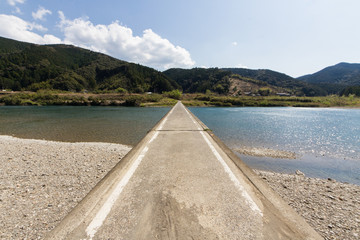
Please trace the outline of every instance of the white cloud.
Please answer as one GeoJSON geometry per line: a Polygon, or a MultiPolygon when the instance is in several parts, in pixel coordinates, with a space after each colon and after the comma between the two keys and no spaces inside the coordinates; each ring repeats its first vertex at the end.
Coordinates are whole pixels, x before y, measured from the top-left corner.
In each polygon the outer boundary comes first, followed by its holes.
{"type": "Polygon", "coordinates": [[[69,20],[64,16],[63,12],[59,11],[59,16],[61,20],[59,25],[65,36],[64,42],[104,53],[105,53],[123,60],[139,63],[159,69],[166,69],[172,67],[192,67],[195,63],[191,58],[190,53],[185,49],[179,46],[176,46],[168,40],[161,37],[150,29],[143,30],[143,36],[134,36],[131,29],[120,24],[116,21],[108,25],[95,25],[87,19],[79,18],[73,20],[69,20]]]}
{"type": "Polygon", "coordinates": [[[0,34],[1,36],[22,41],[40,44],[49,44],[62,43],[61,39],[58,38],[52,35],[46,34],[42,36],[32,31],[35,30],[46,31],[47,29],[41,25],[24,21],[22,19],[12,15],[8,15],[0,14],[0,34]]]}
{"type": "Polygon", "coordinates": [[[36,11],[38,12],[32,12],[32,17],[36,20],[45,20],[45,16],[48,14],[52,14],[52,12],[50,10],[46,9],[45,8],[40,6],[38,10],[36,11]]]}
{"type": "Polygon", "coordinates": [[[18,14],[22,14],[22,12],[20,8],[19,7],[15,7],[15,10],[12,12],[18,14]]]}
{"type": "MultiPolygon", "coordinates": [[[[179,46],[176,46],[168,40],[160,36],[150,29],[144,30],[142,36],[134,36],[131,29],[122,25],[117,21],[107,25],[95,25],[87,19],[79,18],[72,20],[68,20],[61,11],[59,13],[60,21],[59,26],[65,35],[63,40],[53,35],[47,34],[42,35],[35,32],[38,31],[48,31],[43,25],[26,21],[14,15],[10,15],[0,14],[0,36],[27,42],[42,44],[47,44],[64,43],[71,44],[96,51],[105,53],[117,58],[124,60],[142,64],[162,70],[173,67],[192,67],[195,63],[191,58],[190,53],[185,49],[179,46]]],[[[43,14],[40,7],[37,13],[34,13],[34,19],[42,19],[47,13],[43,14]]]]}
{"type": "Polygon", "coordinates": [[[12,6],[16,6],[17,3],[23,4],[25,1],[26,0],[7,0],[8,4],[12,6]]]}
{"type": "Polygon", "coordinates": [[[232,43],[233,46],[237,46],[239,44],[235,41],[233,42],[232,43]]]}
{"type": "Polygon", "coordinates": [[[248,69],[249,67],[244,65],[240,63],[241,64],[238,64],[234,67],[239,68],[244,68],[248,69]]]}

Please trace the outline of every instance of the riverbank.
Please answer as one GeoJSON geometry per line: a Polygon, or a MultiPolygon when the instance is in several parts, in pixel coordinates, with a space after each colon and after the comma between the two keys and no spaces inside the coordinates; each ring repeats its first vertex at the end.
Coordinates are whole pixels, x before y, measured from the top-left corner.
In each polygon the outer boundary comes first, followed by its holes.
{"type": "MultiPolygon", "coordinates": [[[[0,136],[0,210],[1,214],[0,219],[0,239],[42,239],[96,184],[130,149],[130,147],[118,144],[102,143],[69,143],[15,138],[7,136],[0,136]]],[[[300,175],[292,175],[255,171],[300,214],[326,239],[358,239],[360,233],[358,227],[360,223],[360,186],[336,182],[332,180],[310,178],[300,175]]]]}
{"type": "Polygon", "coordinates": [[[178,100],[182,101],[185,106],[198,106],[241,107],[331,107],[354,108],[360,108],[360,97],[350,96],[348,97],[335,95],[320,97],[277,96],[230,96],[214,94],[215,93],[207,94],[198,93],[190,94],[182,94],[178,89],[170,92],[165,92],[161,94],[153,93],[134,94],[122,93],[83,93],[63,92],[47,90],[43,90],[36,92],[4,92],[0,93],[0,105],[5,105],[10,106],[17,105],[32,105],[47,106],[51,105],[74,106],[134,106],[136,107],[171,106],[175,105],[178,100]]]}
{"type": "Polygon", "coordinates": [[[105,143],[71,143],[36,140],[22,139],[6,136],[0,136],[0,213],[0,239],[43,239],[46,233],[55,227],[71,210],[105,175],[131,148],[125,145],[105,143]]]}
{"type": "Polygon", "coordinates": [[[254,170],[260,177],[270,185],[272,189],[276,192],[291,206],[319,233],[327,240],[339,239],[356,240],[360,238],[360,186],[351,184],[338,182],[332,179],[309,178],[299,171],[295,174],[287,174],[270,172],[254,170]]]}

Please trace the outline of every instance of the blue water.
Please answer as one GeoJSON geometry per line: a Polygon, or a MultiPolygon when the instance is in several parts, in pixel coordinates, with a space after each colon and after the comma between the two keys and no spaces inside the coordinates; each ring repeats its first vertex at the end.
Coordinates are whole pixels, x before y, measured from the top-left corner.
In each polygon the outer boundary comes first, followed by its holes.
{"type": "MultiPolygon", "coordinates": [[[[190,108],[220,139],[232,149],[244,147],[268,148],[295,152],[298,156],[297,159],[281,159],[240,155],[241,159],[251,166],[258,169],[292,173],[298,168],[308,176],[326,178],[330,177],[340,181],[360,184],[360,109],[330,109],[308,108],[190,108]]],[[[18,106],[14,107],[2,106],[0,110],[0,135],[11,135],[16,137],[75,142],[83,141],[92,142],[107,142],[136,145],[157,122],[168,112],[170,108],[136,108],[114,107],[74,107],[68,106],[24,107],[18,106]]]]}
{"type": "Polygon", "coordinates": [[[302,170],[306,175],[314,177],[332,178],[342,181],[360,184],[360,109],[298,108],[189,108],[197,116],[228,146],[232,149],[244,147],[267,148],[294,152],[298,155],[297,159],[278,159],[266,157],[258,157],[239,155],[247,164],[258,169],[292,173],[296,170],[302,170]]]}
{"type": "Polygon", "coordinates": [[[46,106],[42,107],[34,106],[2,106],[0,109],[0,135],[11,135],[17,137],[32,139],[40,139],[73,142],[105,142],[118,143],[135,146],[157,122],[168,112],[170,108],[138,108],[116,107],[85,107],[63,106],[46,106]]]}

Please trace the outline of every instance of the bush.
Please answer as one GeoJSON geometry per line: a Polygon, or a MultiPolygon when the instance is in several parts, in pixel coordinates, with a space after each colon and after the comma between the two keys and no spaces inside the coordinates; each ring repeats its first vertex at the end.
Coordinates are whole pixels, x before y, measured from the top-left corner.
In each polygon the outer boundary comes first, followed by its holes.
{"type": "Polygon", "coordinates": [[[141,106],[141,101],[142,103],[141,99],[138,98],[140,97],[132,96],[128,98],[127,98],[123,104],[123,106],[133,106],[137,107],[141,106]]]}
{"type": "Polygon", "coordinates": [[[182,92],[180,90],[176,89],[177,90],[173,90],[169,92],[163,92],[163,94],[167,97],[178,100],[180,100],[182,96],[182,92]]]}
{"type": "Polygon", "coordinates": [[[115,92],[123,94],[126,94],[128,91],[125,89],[120,87],[116,89],[115,92]]]}

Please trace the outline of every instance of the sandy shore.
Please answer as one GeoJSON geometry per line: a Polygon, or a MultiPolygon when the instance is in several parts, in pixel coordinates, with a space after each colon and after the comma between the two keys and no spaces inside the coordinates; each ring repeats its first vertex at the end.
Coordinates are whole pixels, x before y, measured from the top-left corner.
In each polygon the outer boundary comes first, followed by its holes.
{"type": "MultiPolygon", "coordinates": [[[[0,239],[42,239],[46,233],[55,227],[59,222],[96,184],[131,148],[120,144],[98,143],[69,143],[22,139],[5,136],[0,136],[0,213],[0,239]]],[[[359,239],[360,233],[360,186],[341,183],[331,180],[308,178],[301,175],[293,175],[255,171],[274,189],[326,239],[359,239]]]]}

